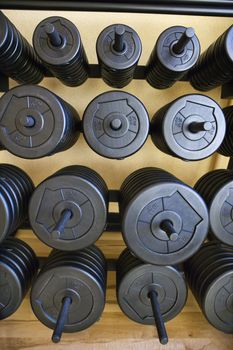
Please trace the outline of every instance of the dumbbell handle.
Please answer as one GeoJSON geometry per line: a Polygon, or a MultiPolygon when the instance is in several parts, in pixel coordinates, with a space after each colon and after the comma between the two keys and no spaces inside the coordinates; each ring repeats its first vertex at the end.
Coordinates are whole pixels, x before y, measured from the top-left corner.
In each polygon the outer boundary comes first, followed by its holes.
{"type": "Polygon", "coordinates": [[[115,30],[115,37],[114,50],[120,53],[121,52],[123,52],[125,47],[124,38],[125,31],[124,26],[120,25],[118,25],[115,30]]]}
{"type": "Polygon", "coordinates": [[[162,316],[158,300],[157,296],[157,292],[155,290],[151,290],[149,294],[150,299],[156,326],[157,331],[159,338],[160,343],[164,345],[168,343],[168,338],[164,322],[162,316]]]}
{"type": "Polygon", "coordinates": [[[55,328],[52,336],[52,340],[54,343],[58,343],[60,341],[64,328],[65,324],[67,321],[69,309],[72,302],[72,299],[69,297],[65,297],[62,302],[62,305],[60,310],[55,328]]]}
{"type": "Polygon", "coordinates": [[[59,47],[62,43],[62,39],[59,33],[52,23],[47,23],[45,26],[45,31],[47,35],[52,46],[57,47],[59,47]]]}
{"type": "Polygon", "coordinates": [[[163,220],[160,225],[160,228],[164,231],[165,231],[170,240],[174,241],[177,240],[178,236],[178,233],[176,232],[172,223],[170,220],[163,220]]]}
{"type": "Polygon", "coordinates": [[[61,214],[60,218],[53,230],[52,233],[53,236],[55,237],[59,237],[64,230],[67,223],[70,219],[72,216],[72,211],[68,209],[65,209],[61,214]]]}
{"type": "Polygon", "coordinates": [[[187,45],[195,34],[195,33],[194,29],[190,27],[191,28],[186,28],[186,29],[182,34],[178,41],[173,47],[173,52],[176,54],[181,54],[184,50],[187,45]]]}

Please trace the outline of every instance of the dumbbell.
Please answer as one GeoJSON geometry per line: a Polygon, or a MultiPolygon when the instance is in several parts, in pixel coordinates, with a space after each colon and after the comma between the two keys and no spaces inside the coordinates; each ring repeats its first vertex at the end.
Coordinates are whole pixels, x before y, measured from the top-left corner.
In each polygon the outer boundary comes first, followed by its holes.
{"type": "Polygon", "coordinates": [[[0,320],[4,319],[10,316],[18,309],[22,302],[31,285],[33,280],[37,273],[38,267],[38,261],[34,252],[26,243],[21,240],[14,238],[9,238],[0,244],[0,320]]]}
{"type": "Polygon", "coordinates": [[[34,159],[52,155],[53,153],[64,151],[74,145],[79,136],[80,131],[80,119],[78,114],[74,108],[52,92],[43,87],[34,85],[24,85],[15,87],[3,95],[0,99],[0,137],[2,145],[9,151],[15,155],[23,158],[34,159]]]}
{"type": "Polygon", "coordinates": [[[32,229],[39,239],[49,246],[61,250],[79,250],[88,246],[94,243],[104,231],[106,226],[108,202],[108,190],[106,184],[102,178],[93,170],[84,166],[73,165],[63,168],[42,182],[35,190],[31,198],[29,206],[29,218],[32,229]]]}
{"type": "Polygon", "coordinates": [[[88,77],[88,63],[79,32],[75,25],[67,19],[62,17],[54,16],[45,19],[37,25],[33,35],[33,46],[38,56],[46,67],[51,71],[53,75],[59,79],[64,84],[68,86],[78,86],[84,83],[88,77]]]}
{"type": "Polygon", "coordinates": [[[46,326],[54,330],[52,338],[53,342],[59,342],[64,331],[69,333],[81,331],[89,327],[97,321],[98,321],[103,311],[105,304],[107,269],[105,257],[97,247],[91,246],[80,251],[68,252],[52,251],[46,262],[33,285],[31,293],[31,304],[33,311],[38,319],[46,326]]]}
{"type": "Polygon", "coordinates": [[[6,16],[0,11],[0,64],[1,70],[5,75],[10,77],[15,80],[19,83],[32,83],[37,84],[43,79],[44,75],[44,70],[40,62],[36,56],[32,47],[27,41],[20,33],[6,16]]]}
{"type": "Polygon", "coordinates": [[[232,80],[233,74],[233,26],[231,26],[204,52],[203,52],[196,64],[188,73],[188,78],[192,86],[196,89],[202,91],[208,91],[229,81],[232,80]]]}
{"type": "Polygon", "coordinates": [[[161,33],[153,49],[146,67],[146,81],[153,87],[159,89],[163,89],[171,87],[176,81],[181,80],[188,71],[196,62],[200,53],[200,44],[193,28],[188,28],[181,26],[174,26],[167,29],[161,33]]]}
{"type": "Polygon", "coordinates": [[[115,24],[107,27],[101,32],[97,40],[96,49],[101,75],[105,83],[114,88],[122,88],[129,84],[132,81],[137,64],[141,55],[142,47],[141,41],[136,31],[127,25],[119,24],[115,24]]]}
{"type": "Polygon", "coordinates": [[[197,182],[194,187],[194,188],[202,197],[205,201],[207,205],[209,210],[210,222],[210,232],[209,239],[217,239],[226,244],[233,246],[233,219],[232,215],[233,203],[233,172],[229,170],[220,169],[209,172],[201,177],[197,182]]]}
{"type": "Polygon", "coordinates": [[[143,168],[134,172],[125,179],[120,189],[120,199],[119,204],[122,226],[122,231],[124,240],[129,249],[141,260],[151,264],[164,265],[170,265],[177,264],[187,259],[197,251],[206,237],[208,230],[209,223],[208,212],[205,203],[198,193],[171,174],[161,169],[160,168],[143,168]]]}
{"type": "Polygon", "coordinates": [[[24,171],[17,167],[12,165],[6,164],[0,164],[0,242],[2,241],[18,229],[25,221],[27,217],[28,213],[28,205],[30,197],[34,189],[34,186],[31,179],[29,177],[24,171]]]}
{"type": "Polygon", "coordinates": [[[191,94],[180,97],[161,108],[153,117],[151,123],[151,135],[153,143],[163,152],[181,159],[194,161],[206,158],[215,152],[221,144],[224,138],[226,130],[226,125],[223,112],[219,105],[211,98],[200,94],[191,94]]]}
{"type": "Polygon", "coordinates": [[[223,112],[225,117],[226,125],[226,133],[222,143],[219,148],[218,151],[221,155],[229,157],[233,157],[233,113],[233,106],[228,106],[230,107],[223,108],[223,112]]]}
{"type": "Polygon", "coordinates": [[[186,276],[191,290],[208,322],[214,326],[214,327],[223,332],[233,334],[233,248],[217,242],[209,242],[204,244],[196,254],[184,264],[186,276]]]}
{"type": "Polygon", "coordinates": [[[130,156],[141,148],[145,142],[147,138],[149,130],[149,119],[147,111],[141,101],[129,93],[116,91],[111,91],[99,95],[90,102],[83,115],[83,130],[86,141],[95,152],[105,157],[111,158],[120,159],[130,156]]]}
{"type": "Polygon", "coordinates": [[[164,323],[174,318],[180,313],[186,302],[188,292],[183,272],[177,266],[160,266],[144,263],[133,255],[128,249],[125,249],[118,258],[116,270],[117,274],[117,299],[120,307],[125,315],[134,321],[143,324],[151,325],[155,323],[160,341],[163,345],[169,341],[164,323]]]}

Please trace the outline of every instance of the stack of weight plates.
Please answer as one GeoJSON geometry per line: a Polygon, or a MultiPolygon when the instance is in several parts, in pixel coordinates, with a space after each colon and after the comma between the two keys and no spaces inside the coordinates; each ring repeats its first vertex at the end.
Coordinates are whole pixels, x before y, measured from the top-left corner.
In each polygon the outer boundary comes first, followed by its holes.
{"type": "Polygon", "coordinates": [[[28,205],[30,197],[34,189],[34,185],[29,177],[24,171],[19,168],[12,165],[6,164],[0,164],[0,241],[1,241],[8,236],[14,232],[26,220],[28,212],[28,205]]]}
{"type": "Polygon", "coordinates": [[[0,319],[4,319],[14,313],[18,308],[31,285],[32,281],[36,274],[38,269],[38,261],[32,249],[24,242],[18,239],[12,238],[4,241],[0,247],[0,319]]]}
{"type": "Polygon", "coordinates": [[[222,242],[229,245],[233,246],[233,220],[232,216],[233,202],[233,172],[229,170],[223,169],[218,169],[210,172],[202,176],[195,185],[195,190],[200,193],[207,205],[209,210],[210,222],[210,232],[209,239],[217,239],[222,242]]]}
{"type": "Polygon", "coordinates": [[[20,83],[32,83],[36,84],[40,82],[43,78],[43,69],[32,48],[26,40],[19,32],[11,22],[6,18],[2,12],[0,12],[0,66],[2,71],[13,79],[20,83]]]}
{"type": "Polygon", "coordinates": [[[207,320],[216,328],[224,332],[233,334],[233,248],[223,244],[215,242],[209,242],[204,244],[201,248],[192,258],[185,262],[185,271],[189,285],[207,320]]]}
{"type": "Polygon", "coordinates": [[[38,319],[49,328],[54,329],[56,324],[60,308],[65,297],[71,298],[72,302],[69,309],[69,313],[64,328],[64,332],[76,332],[86,329],[99,319],[104,308],[105,302],[106,284],[107,270],[105,257],[99,249],[93,245],[80,251],[69,252],[53,251],[50,255],[33,286],[31,294],[31,302],[33,311],[38,319]]]}

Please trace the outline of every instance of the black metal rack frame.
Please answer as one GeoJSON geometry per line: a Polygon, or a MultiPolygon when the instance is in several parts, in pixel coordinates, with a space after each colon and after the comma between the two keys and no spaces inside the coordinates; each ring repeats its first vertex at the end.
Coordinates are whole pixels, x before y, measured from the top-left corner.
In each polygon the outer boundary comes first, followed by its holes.
{"type": "Polygon", "coordinates": [[[233,16],[233,8],[231,0],[160,0],[162,1],[154,0],[147,0],[143,1],[135,0],[128,0],[108,1],[104,0],[100,1],[92,0],[94,1],[86,1],[72,0],[74,1],[56,0],[0,0],[0,7],[4,9],[39,10],[52,10],[75,11],[84,11],[123,12],[146,13],[176,14],[204,16],[212,16],[229,17],[233,16]]]}

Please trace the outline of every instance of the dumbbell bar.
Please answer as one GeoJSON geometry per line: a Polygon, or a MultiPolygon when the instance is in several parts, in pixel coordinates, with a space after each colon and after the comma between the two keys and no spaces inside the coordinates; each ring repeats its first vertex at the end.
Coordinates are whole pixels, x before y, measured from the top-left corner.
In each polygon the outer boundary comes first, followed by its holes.
{"type": "Polygon", "coordinates": [[[193,94],[181,97],[160,109],[153,117],[150,128],[147,110],[141,101],[129,93],[117,91],[106,92],[93,99],[86,108],[81,122],[78,114],[73,107],[50,91],[40,86],[24,85],[12,89],[0,98],[0,135],[2,147],[14,154],[23,158],[33,159],[51,155],[57,152],[63,151],[74,145],[79,136],[80,131],[83,131],[86,141],[95,152],[104,157],[115,159],[122,159],[131,155],[138,151],[144,145],[150,130],[153,142],[160,150],[178,158],[189,160],[198,160],[208,157],[217,150],[221,143],[225,134],[225,119],[222,111],[218,104],[210,98],[203,95],[193,94]]]}

